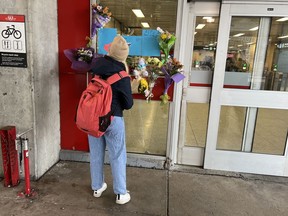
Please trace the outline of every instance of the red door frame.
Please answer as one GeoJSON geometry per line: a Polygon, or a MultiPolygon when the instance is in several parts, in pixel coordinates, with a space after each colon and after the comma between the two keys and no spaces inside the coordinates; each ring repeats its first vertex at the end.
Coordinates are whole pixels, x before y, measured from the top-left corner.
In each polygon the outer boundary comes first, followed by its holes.
{"type": "Polygon", "coordinates": [[[72,71],[70,61],[65,56],[63,52],[66,49],[84,46],[86,45],[85,37],[90,35],[90,0],[58,0],[58,23],[59,45],[59,69],[60,101],[60,117],[61,139],[61,149],[68,150],[88,151],[88,144],[87,135],[82,132],[76,127],[74,119],[76,109],[80,96],[86,85],[86,73],[80,73],[73,70],[72,71]]]}

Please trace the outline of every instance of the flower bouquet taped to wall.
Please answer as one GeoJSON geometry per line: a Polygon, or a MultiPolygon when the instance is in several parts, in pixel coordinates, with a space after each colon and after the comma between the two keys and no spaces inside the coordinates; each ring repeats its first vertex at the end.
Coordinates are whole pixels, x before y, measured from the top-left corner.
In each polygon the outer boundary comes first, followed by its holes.
{"type": "Polygon", "coordinates": [[[183,65],[175,58],[171,58],[170,54],[169,54],[171,49],[175,44],[176,40],[176,36],[166,30],[165,31],[158,27],[157,29],[159,33],[158,41],[160,50],[164,53],[164,57],[162,61],[163,65],[162,64],[161,70],[164,74],[165,78],[165,87],[163,93],[164,94],[160,96],[161,102],[161,104],[167,104],[170,99],[170,97],[168,94],[168,90],[170,86],[171,86],[173,82],[177,83],[184,79],[185,77],[183,74],[183,65]]]}
{"type": "Polygon", "coordinates": [[[98,4],[94,3],[96,4],[92,4],[92,17],[91,34],[91,38],[92,38],[97,34],[97,30],[104,27],[111,19],[111,17],[112,13],[110,12],[108,7],[103,7],[102,5],[98,4]]]}
{"type": "Polygon", "coordinates": [[[148,103],[153,97],[153,89],[156,84],[157,86],[157,80],[160,76],[164,76],[164,88],[163,93],[160,97],[161,101],[161,105],[167,104],[171,97],[168,94],[168,90],[173,83],[177,83],[183,80],[185,77],[183,74],[183,65],[176,58],[172,58],[169,54],[176,41],[176,37],[172,34],[167,31],[165,31],[158,27],[157,30],[159,33],[158,38],[158,42],[160,50],[164,55],[164,56],[161,60],[156,57],[150,57],[145,60],[144,58],[140,58],[138,65],[132,74],[136,77],[132,82],[132,89],[133,93],[137,93],[144,94],[148,103]]]}
{"type": "Polygon", "coordinates": [[[163,58],[162,62],[165,63],[167,62],[169,58],[169,54],[171,49],[174,45],[176,41],[176,39],[175,35],[172,34],[167,31],[162,30],[159,26],[157,29],[157,30],[160,34],[159,33],[158,41],[160,49],[164,54],[165,57],[163,58]]]}
{"type": "Polygon", "coordinates": [[[140,57],[137,68],[133,71],[133,76],[134,74],[135,78],[132,82],[132,89],[133,93],[137,93],[144,94],[147,101],[148,102],[150,102],[154,95],[153,94],[153,89],[159,76],[161,75],[161,68],[162,64],[160,60],[156,57],[153,57],[145,59],[140,57]]]}
{"type": "Polygon", "coordinates": [[[64,50],[64,54],[71,62],[71,68],[74,70],[81,72],[86,72],[90,70],[97,61],[98,58],[96,58],[103,55],[96,54],[94,48],[91,47],[91,39],[88,37],[86,37],[86,40],[89,42],[85,45],[87,46],[77,48],[69,49],[64,50]]]}
{"type": "Polygon", "coordinates": [[[164,90],[163,95],[160,96],[161,100],[161,104],[167,104],[170,98],[170,97],[167,92],[168,92],[169,87],[171,86],[173,82],[177,83],[184,79],[185,77],[183,74],[183,65],[175,58],[172,59],[170,58],[166,64],[163,65],[161,69],[164,74],[165,78],[165,86],[164,90]]]}
{"type": "Polygon", "coordinates": [[[86,72],[90,70],[97,61],[98,57],[102,56],[104,56],[96,53],[94,48],[92,48],[92,41],[91,39],[96,36],[97,32],[97,30],[104,27],[111,19],[111,17],[112,13],[110,12],[108,7],[104,7],[101,5],[96,3],[91,5],[92,20],[91,29],[91,37],[86,37],[87,42],[86,46],[77,48],[68,49],[64,50],[64,53],[67,58],[71,61],[71,68],[74,70],[81,72],[86,72]]]}

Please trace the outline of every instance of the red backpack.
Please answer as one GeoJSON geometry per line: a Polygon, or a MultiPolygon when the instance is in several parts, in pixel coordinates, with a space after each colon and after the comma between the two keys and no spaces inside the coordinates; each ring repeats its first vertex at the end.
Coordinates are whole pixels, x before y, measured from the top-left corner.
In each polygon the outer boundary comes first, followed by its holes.
{"type": "Polygon", "coordinates": [[[95,76],[91,81],[87,87],[83,92],[80,99],[77,110],[76,117],[76,124],[79,129],[84,132],[88,134],[92,135],[96,137],[100,137],[103,135],[110,124],[113,118],[113,114],[111,110],[112,94],[112,90],[111,85],[121,79],[125,77],[129,76],[126,71],[121,71],[111,76],[106,80],[101,79],[99,76],[95,76]]]}

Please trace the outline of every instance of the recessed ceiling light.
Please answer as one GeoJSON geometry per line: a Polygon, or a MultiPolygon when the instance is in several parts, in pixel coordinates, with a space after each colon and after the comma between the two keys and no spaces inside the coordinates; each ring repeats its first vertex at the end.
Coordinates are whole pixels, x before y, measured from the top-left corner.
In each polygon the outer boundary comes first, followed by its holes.
{"type": "Polygon", "coordinates": [[[145,28],[149,28],[150,27],[148,23],[146,22],[141,22],[141,25],[145,28]]]}
{"type": "Polygon", "coordinates": [[[279,39],[288,38],[288,35],[284,35],[286,36],[282,36],[278,37],[279,39]]]}
{"type": "Polygon", "coordinates": [[[275,21],[284,22],[282,21],[287,21],[288,19],[288,17],[285,17],[281,18],[275,21]]]}
{"type": "Polygon", "coordinates": [[[205,26],[205,24],[198,24],[196,28],[197,29],[203,29],[205,26]]]}
{"type": "Polygon", "coordinates": [[[245,35],[245,33],[240,33],[233,36],[234,37],[239,37],[245,35]]]}
{"type": "Polygon", "coordinates": [[[255,31],[259,29],[259,27],[257,26],[248,30],[253,31],[255,31]]]}
{"type": "Polygon", "coordinates": [[[208,23],[211,23],[215,21],[216,20],[212,17],[204,17],[201,19],[205,19],[208,23]]]}
{"type": "Polygon", "coordinates": [[[140,10],[142,9],[132,9],[132,10],[137,17],[141,18],[145,17],[142,11],[140,10]]]}

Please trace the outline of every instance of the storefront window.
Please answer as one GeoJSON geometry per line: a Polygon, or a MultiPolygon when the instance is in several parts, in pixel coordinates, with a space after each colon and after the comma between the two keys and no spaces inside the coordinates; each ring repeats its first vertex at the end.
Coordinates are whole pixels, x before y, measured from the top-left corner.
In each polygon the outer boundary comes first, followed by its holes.
{"type": "MultiPolygon", "coordinates": [[[[126,135],[127,151],[131,153],[137,153],[166,156],[168,131],[169,109],[169,103],[163,106],[160,105],[161,99],[158,97],[163,93],[164,81],[163,83],[164,77],[158,79],[153,90],[153,97],[148,102],[144,96],[134,92],[134,105],[132,109],[124,112],[124,115],[126,127],[126,135]]],[[[131,44],[130,51],[132,50],[132,45],[135,46],[141,47],[141,53],[145,47],[149,52],[150,45],[140,38],[145,30],[155,30],[159,27],[164,30],[174,34],[176,30],[177,8],[178,0],[163,0],[159,1],[151,0],[139,0],[135,1],[127,0],[101,0],[101,4],[108,7],[112,14],[111,21],[104,27],[107,28],[116,29],[117,33],[125,37],[132,37],[135,42],[131,44]],[[132,10],[137,9],[143,13],[142,17],[138,17],[132,10]],[[144,27],[144,23],[148,24],[148,27],[144,27]]],[[[135,76],[134,71],[137,67],[141,58],[146,60],[150,57],[156,57],[160,59],[164,55],[152,55],[134,53],[130,55],[127,60],[131,76],[135,76]]],[[[169,54],[172,56],[174,51],[172,47],[169,54]]],[[[174,94],[170,94],[171,98],[174,94]]],[[[157,40],[156,45],[158,46],[157,40]]]]}
{"type": "Polygon", "coordinates": [[[156,29],[159,27],[175,34],[176,28],[177,12],[177,8],[178,0],[138,0],[134,1],[128,0],[101,0],[100,3],[104,6],[108,7],[112,13],[112,18],[110,22],[104,27],[109,28],[117,28],[118,33],[122,35],[126,35],[137,36],[142,35],[142,29],[156,29]],[[137,9],[142,11],[144,17],[137,17],[132,10],[137,9]],[[149,27],[143,27],[143,23],[148,23],[149,27]]]}
{"type": "Polygon", "coordinates": [[[158,101],[151,101],[150,103],[140,100],[134,100],[134,105],[132,109],[124,113],[126,128],[126,134],[127,148],[129,152],[138,153],[152,154],[157,155],[166,155],[166,147],[168,131],[168,116],[169,106],[160,106],[158,101]]]}

